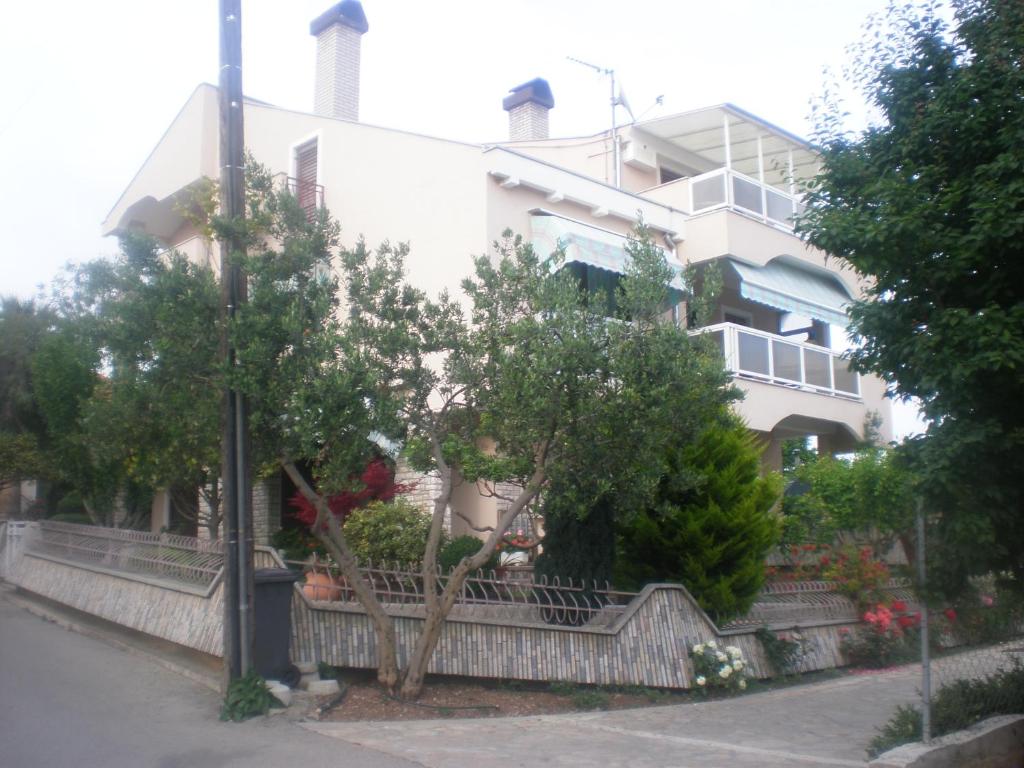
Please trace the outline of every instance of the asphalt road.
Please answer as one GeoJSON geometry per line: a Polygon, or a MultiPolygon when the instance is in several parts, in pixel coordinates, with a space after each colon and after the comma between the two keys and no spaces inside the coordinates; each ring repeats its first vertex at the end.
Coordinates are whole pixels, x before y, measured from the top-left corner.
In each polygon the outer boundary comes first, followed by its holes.
{"type": "Polygon", "coordinates": [[[239,765],[248,768],[305,766],[351,768],[409,768],[420,764],[305,730],[279,715],[236,724],[218,721],[219,699],[215,693],[140,658],[42,620],[0,599],[0,767],[5,768],[214,768],[239,765]]]}

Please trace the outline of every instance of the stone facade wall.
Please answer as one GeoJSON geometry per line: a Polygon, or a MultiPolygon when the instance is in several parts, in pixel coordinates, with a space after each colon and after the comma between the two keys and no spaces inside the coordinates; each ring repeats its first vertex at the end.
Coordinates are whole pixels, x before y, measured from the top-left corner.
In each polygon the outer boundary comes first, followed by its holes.
{"type": "MultiPolygon", "coordinates": [[[[681,585],[650,585],[615,617],[581,627],[547,625],[527,607],[518,618],[477,616],[460,607],[444,625],[442,636],[429,668],[430,672],[489,678],[677,688],[691,688],[694,675],[687,653],[694,644],[712,639],[741,648],[753,675],[764,678],[773,674],[752,626],[726,631],[715,626],[681,585]]],[[[214,655],[222,654],[222,592],[219,580],[207,594],[126,574],[120,575],[24,553],[6,578],[27,590],[115,622],[214,655]]],[[[292,603],[292,660],[317,661],[354,668],[376,667],[376,637],[370,621],[358,605],[308,601],[297,584],[292,603]]],[[[802,672],[830,668],[845,663],[839,647],[840,631],[856,626],[847,620],[800,624],[806,644],[802,672]]],[[[420,608],[393,605],[401,664],[407,660],[422,626],[420,608]]],[[[276,553],[267,547],[256,550],[255,567],[281,565],[276,553]]]]}
{"type": "Polygon", "coordinates": [[[213,655],[221,656],[223,651],[222,629],[223,615],[222,589],[218,581],[209,596],[140,580],[127,575],[122,576],[101,572],[25,553],[6,576],[7,580],[28,591],[113,622],[213,655]]]}
{"type": "MultiPolygon", "coordinates": [[[[400,498],[407,501],[425,514],[433,514],[435,497],[440,493],[441,483],[440,477],[433,473],[422,473],[412,469],[404,458],[398,458],[395,469],[395,482],[399,484],[409,484],[414,486],[408,493],[400,494],[400,498]]],[[[451,509],[446,509],[444,526],[446,531],[451,531],[451,509]]]]}

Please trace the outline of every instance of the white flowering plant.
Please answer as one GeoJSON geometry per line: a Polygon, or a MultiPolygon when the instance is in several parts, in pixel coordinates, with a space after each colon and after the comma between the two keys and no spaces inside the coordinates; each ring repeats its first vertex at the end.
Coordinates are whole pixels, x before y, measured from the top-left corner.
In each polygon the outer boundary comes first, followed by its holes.
{"type": "Polygon", "coordinates": [[[697,689],[706,694],[711,688],[733,691],[743,691],[747,686],[747,664],[740,649],[734,646],[719,646],[713,639],[703,643],[698,643],[691,648],[690,655],[694,670],[697,689]]]}

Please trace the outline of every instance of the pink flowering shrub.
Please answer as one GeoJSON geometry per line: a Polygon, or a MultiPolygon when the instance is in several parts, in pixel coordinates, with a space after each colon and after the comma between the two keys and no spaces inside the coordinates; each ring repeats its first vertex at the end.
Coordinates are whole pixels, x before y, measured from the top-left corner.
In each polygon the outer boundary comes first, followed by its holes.
{"type": "Polygon", "coordinates": [[[894,601],[889,607],[880,602],[863,614],[863,625],[854,631],[841,632],[840,647],[849,660],[851,664],[873,668],[884,667],[914,659],[918,651],[920,613],[910,613],[903,601],[894,601]]]}

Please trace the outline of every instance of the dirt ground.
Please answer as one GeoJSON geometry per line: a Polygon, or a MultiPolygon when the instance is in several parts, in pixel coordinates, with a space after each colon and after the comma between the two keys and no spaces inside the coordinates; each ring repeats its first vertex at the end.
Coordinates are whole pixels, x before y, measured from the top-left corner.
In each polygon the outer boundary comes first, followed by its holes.
{"type": "Polygon", "coordinates": [[[348,672],[338,677],[344,694],[339,704],[334,702],[337,697],[325,697],[319,701],[319,719],[326,721],[379,720],[502,717],[550,714],[599,709],[619,709],[677,703],[687,700],[687,694],[636,688],[613,689],[609,688],[576,687],[570,684],[525,684],[514,681],[505,682],[436,677],[429,678],[418,701],[414,703],[401,702],[389,697],[371,676],[348,672]]]}

